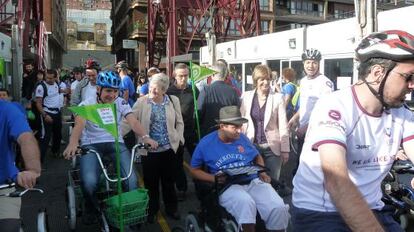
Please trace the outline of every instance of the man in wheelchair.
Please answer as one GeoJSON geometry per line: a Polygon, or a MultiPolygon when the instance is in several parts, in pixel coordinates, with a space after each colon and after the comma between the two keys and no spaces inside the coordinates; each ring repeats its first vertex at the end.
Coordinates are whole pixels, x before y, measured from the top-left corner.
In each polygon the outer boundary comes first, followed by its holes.
{"type": "MultiPolygon", "coordinates": [[[[254,146],[241,131],[242,124],[247,122],[247,119],[242,118],[238,106],[227,106],[220,109],[219,118],[217,121],[219,129],[205,136],[199,143],[192,157],[191,164],[191,173],[195,179],[212,183],[216,182],[221,183],[227,182],[222,175],[216,176],[222,172],[220,170],[257,164],[263,166],[264,164],[263,160],[254,146]],[[203,166],[207,167],[207,172],[203,170],[203,166]]],[[[219,197],[219,204],[227,210],[235,219],[245,232],[255,231],[256,213],[258,211],[265,224],[267,231],[284,231],[288,225],[289,217],[288,209],[285,205],[282,199],[276,192],[269,183],[271,178],[264,172],[246,175],[236,184],[233,184],[223,191],[219,197]]]]}

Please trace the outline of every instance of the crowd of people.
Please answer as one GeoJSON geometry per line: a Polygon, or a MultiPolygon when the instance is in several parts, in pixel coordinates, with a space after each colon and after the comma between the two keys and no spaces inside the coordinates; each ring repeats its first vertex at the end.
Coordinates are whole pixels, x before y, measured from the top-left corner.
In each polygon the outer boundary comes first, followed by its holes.
{"type": "MultiPolygon", "coordinates": [[[[295,69],[287,68],[281,70],[281,77],[276,81],[277,74],[264,64],[257,65],[252,72],[253,90],[242,93],[229,70],[225,60],[219,60],[209,68],[217,72],[193,89],[191,84],[189,67],[183,63],[176,64],[173,77],[168,76],[155,67],[149,68],[146,73],[133,74],[127,62],[121,60],[110,70],[102,70],[96,61],[88,60],[84,67],[74,67],[68,78],[62,78],[62,72],[51,69],[35,72],[32,64],[26,64],[22,87],[22,106],[9,102],[8,90],[0,89],[0,143],[7,151],[0,155],[0,185],[13,182],[27,188],[33,186],[41,172],[40,163],[44,164],[48,148],[51,142],[51,154],[59,155],[61,148],[62,109],[65,105],[78,106],[111,103],[116,105],[121,157],[121,175],[126,177],[131,146],[139,141],[152,146],[142,157],[143,180],[149,194],[148,223],[154,223],[160,208],[160,186],[166,215],[175,220],[180,220],[179,202],[185,199],[188,186],[183,164],[185,149],[191,158],[190,172],[194,180],[209,183],[226,182],[216,176],[224,169],[254,165],[266,166],[266,172],[250,174],[227,188],[219,196],[219,204],[233,216],[243,231],[255,231],[256,215],[258,211],[267,231],[285,231],[291,221],[293,231],[402,231],[390,214],[384,211],[380,183],[392,165],[401,146],[408,158],[414,159],[414,123],[412,113],[404,105],[405,95],[414,90],[414,36],[402,31],[393,30],[371,34],[362,40],[355,52],[359,64],[358,71],[359,81],[350,87],[335,91],[333,82],[320,72],[321,53],[316,49],[306,49],[302,56],[304,75],[299,81],[295,69]],[[296,135],[299,159],[294,173],[291,209],[285,204],[273,184],[279,182],[281,170],[291,157],[291,134],[296,135]],[[12,139],[19,144],[25,168],[20,173],[14,164],[12,139]],[[385,138],[385,142],[378,143],[378,138],[385,138]],[[197,119],[200,127],[198,135],[197,119]]],[[[115,138],[97,125],[75,114],[73,127],[67,147],[63,150],[63,156],[68,159],[76,155],[79,146],[92,149],[109,156],[115,156],[115,138]]],[[[98,186],[100,172],[97,159],[91,152],[80,157],[80,175],[86,210],[83,219],[84,224],[96,223],[99,209],[95,196],[98,186]]],[[[17,204],[10,210],[15,214],[6,214],[1,210],[0,221],[12,218],[14,225],[18,224],[17,204]]],[[[139,188],[135,172],[123,185],[126,191],[139,188]]],[[[9,199],[0,199],[0,206],[9,209],[9,199]]]]}

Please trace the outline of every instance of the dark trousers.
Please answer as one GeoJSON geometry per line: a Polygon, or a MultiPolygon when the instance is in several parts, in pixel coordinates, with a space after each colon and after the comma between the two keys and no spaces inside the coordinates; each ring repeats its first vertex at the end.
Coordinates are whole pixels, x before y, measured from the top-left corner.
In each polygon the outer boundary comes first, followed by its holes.
{"type": "Polygon", "coordinates": [[[186,148],[191,157],[195,149],[195,143],[194,138],[186,137],[185,140],[186,141],[184,145],[180,145],[177,151],[176,156],[176,186],[177,190],[185,192],[187,191],[187,179],[184,168],[183,164],[184,160],[184,148],[186,148]]]}
{"type": "Polygon", "coordinates": [[[59,153],[60,151],[60,145],[62,137],[61,133],[62,127],[62,125],[61,112],[57,113],[58,114],[46,113],[53,119],[53,123],[48,123],[43,119],[45,118],[41,118],[40,140],[41,162],[43,163],[47,153],[47,149],[53,133],[52,145],[51,149],[52,153],[59,153]]]}
{"type": "Polygon", "coordinates": [[[166,212],[173,213],[177,211],[177,198],[175,189],[174,185],[175,181],[175,175],[174,175],[176,167],[174,164],[176,163],[175,158],[176,155],[172,149],[162,152],[153,153],[149,152],[147,156],[142,156],[143,177],[145,186],[149,191],[149,215],[155,215],[159,210],[159,184],[161,180],[162,195],[165,208],[166,212]]]}
{"type": "MultiPolygon", "coordinates": [[[[333,231],[338,232],[351,232],[348,226],[342,218],[338,212],[320,212],[294,207],[292,209],[292,217],[291,221],[293,226],[293,232],[312,232],[314,231],[329,232],[333,231]]],[[[387,210],[385,206],[383,210],[371,210],[375,215],[377,219],[382,225],[386,232],[401,232],[403,231],[397,222],[393,219],[392,215],[392,211],[387,210]]]]}

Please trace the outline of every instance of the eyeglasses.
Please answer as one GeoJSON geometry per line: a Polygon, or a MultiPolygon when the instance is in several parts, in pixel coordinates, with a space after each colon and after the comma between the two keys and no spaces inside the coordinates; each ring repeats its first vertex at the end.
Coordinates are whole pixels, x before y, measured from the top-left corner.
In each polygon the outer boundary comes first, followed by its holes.
{"type": "Polygon", "coordinates": [[[402,77],[405,78],[406,82],[414,82],[414,73],[409,73],[411,74],[405,73],[401,73],[393,70],[393,72],[398,74],[402,77]]]}

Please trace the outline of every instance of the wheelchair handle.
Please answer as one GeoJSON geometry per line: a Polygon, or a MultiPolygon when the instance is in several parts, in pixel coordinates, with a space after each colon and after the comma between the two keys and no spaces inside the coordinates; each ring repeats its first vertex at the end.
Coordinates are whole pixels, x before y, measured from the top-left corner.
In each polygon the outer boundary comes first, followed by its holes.
{"type": "MultiPolygon", "coordinates": [[[[9,197],[13,197],[13,198],[17,197],[21,197],[25,194],[30,191],[40,192],[42,195],[44,192],[42,189],[38,188],[29,188],[27,189],[21,190],[17,190],[13,192],[2,194],[0,194],[0,196],[9,197]]],[[[9,189],[15,187],[16,185],[13,181],[12,183],[8,183],[6,184],[0,185],[0,190],[3,189],[9,189]]]]}

